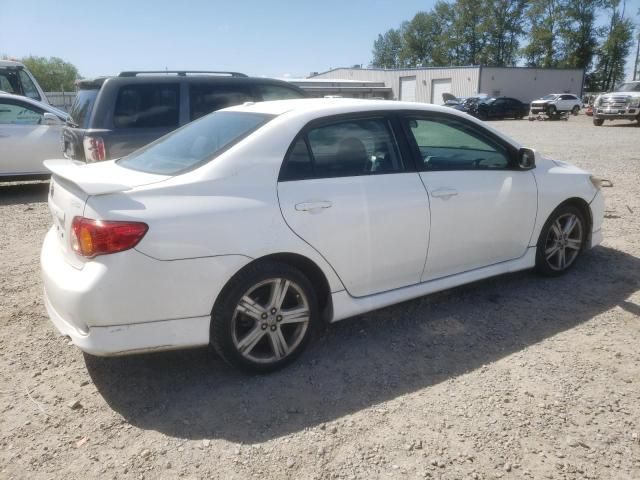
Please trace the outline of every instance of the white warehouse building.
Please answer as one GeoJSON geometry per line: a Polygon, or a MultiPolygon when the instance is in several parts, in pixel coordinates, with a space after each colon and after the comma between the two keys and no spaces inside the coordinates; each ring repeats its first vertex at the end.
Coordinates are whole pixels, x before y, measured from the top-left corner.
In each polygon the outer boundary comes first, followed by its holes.
{"type": "Polygon", "coordinates": [[[442,93],[450,93],[457,97],[466,97],[482,94],[487,94],[494,97],[502,96],[515,98],[526,103],[550,93],[571,93],[582,97],[584,81],[584,69],[557,69],[522,67],[499,67],[469,66],[467,67],[441,67],[397,69],[357,68],[336,68],[325,72],[311,74],[310,79],[331,79],[335,81],[351,81],[374,82],[378,85],[384,85],[392,90],[391,98],[399,100],[439,104],[443,104],[442,93]]]}

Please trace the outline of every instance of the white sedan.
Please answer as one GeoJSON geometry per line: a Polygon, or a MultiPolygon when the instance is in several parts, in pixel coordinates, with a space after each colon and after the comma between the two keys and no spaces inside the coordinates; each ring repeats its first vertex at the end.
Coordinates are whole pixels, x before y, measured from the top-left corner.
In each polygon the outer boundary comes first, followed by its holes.
{"type": "Polygon", "coordinates": [[[68,114],[47,104],[22,96],[4,93],[0,93],[0,181],[11,181],[16,180],[49,177],[50,173],[43,165],[43,160],[60,155],[62,150],[61,143],[61,131],[68,114]]]}
{"type": "Polygon", "coordinates": [[[544,274],[558,275],[573,267],[583,251],[600,243],[604,204],[599,179],[569,164],[547,159],[469,116],[444,107],[410,103],[340,99],[305,99],[245,104],[212,113],[119,160],[80,166],[64,159],[44,162],[53,173],[49,198],[53,224],[44,241],[41,258],[46,305],[54,325],[84,351],[98,356],[212,345],[228,363],[247,370],[267,371],[279,368],[299,355],[320,323],[336,321],[402,301],[499,274],[535,267],[544,274]]]}

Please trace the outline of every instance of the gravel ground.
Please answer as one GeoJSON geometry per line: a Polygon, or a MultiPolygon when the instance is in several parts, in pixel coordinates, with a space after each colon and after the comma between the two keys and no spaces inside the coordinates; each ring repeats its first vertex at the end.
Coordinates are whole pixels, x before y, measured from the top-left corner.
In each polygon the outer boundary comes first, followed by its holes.
{"type": "Polygon", "coordinates": [[[43,308],[38,263],[39,247],[51,219],[46,204],[47,183],[0,186],[0,252],[0,478],[58,479],[269,478],[605,479],[640,479],[640,181],[639,128],[620,124],[595,127],[583,115],[565,122],[501,121],[492,125],[555,158],[567,160],[612,180],[616,188],[606,190],[605,244],[586,254],[570,274],[553,280],[523,272],[488,280],[395,306],[334,325],[291,367],[270,376],[248,377],[233,371],[204,349],[112,359],[88,357],[54,333],[43,308]]]}

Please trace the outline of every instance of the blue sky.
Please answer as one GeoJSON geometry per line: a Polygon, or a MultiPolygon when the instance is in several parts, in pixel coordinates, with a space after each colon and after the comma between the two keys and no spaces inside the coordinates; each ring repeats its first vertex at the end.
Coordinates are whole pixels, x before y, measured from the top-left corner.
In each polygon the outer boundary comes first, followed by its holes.
{"type": "MultiPolygon", "coordinates": [[[[435,2],[428,0],[270,0],[203,1],[85,0],[36,1],[32,0],[0,0],[0,54],[20,57],[30,54],[41,56],[58,56],[76,65],[83,77],[106,75],[129,69],[212,69],[241,71],[253,75],[276,76],[305,76],[313,71],[370,62],[373,42],[379,33],[398,26],[403,21],[411,18],[417,11],[430,9],[435,2]]],[[[627,10],[636,21],[640,0],[627,0],[627,10]]]]}

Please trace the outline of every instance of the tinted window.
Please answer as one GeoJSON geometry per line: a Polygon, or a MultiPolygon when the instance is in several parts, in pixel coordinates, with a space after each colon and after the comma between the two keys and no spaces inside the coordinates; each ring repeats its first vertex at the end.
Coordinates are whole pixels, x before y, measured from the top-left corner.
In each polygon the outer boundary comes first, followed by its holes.
{"type": "Polygon", "coordinates": [[[272,117],[267,115],[236,112],[217,112],[189,124],[167,135],[145,147],[119,160],[119,165],[136,170],[152,173],[171,175],[196,167],[209,161],[224,150],[251,133],[268,121],[272,117]]]}
{"type": "Polygon", "coordinates": [[[28,74],[24,70],[20,70],[19,73],[20,80],[22,84],[22,88],[25,96],[37,100],[42,100],[32,80],[28,74]]]}
{"type": "Polygon", "coordinates": [[[409,128],[419,148],[422,160],[422,169],[427,170],[458,170],[481,169],[503,169],[509,166],[509,155],[506,147],[500,144],[481,132],[477,127],[454,119],[442,118],[432,119],[412,119],[408,120],[409,128]]]}
{"type": "Polygon", "coordinates": [[[25,105],[4,102],[0,102],[0,124],[27,125],[36,125],[41,123],[42,113],[36,109],[28,108],[25,105]]]}
{"type": "Polygon", "coordinates": [[[275,100],[304,98],[304,95],[298,91],[294,89],[279,85],[270,85],[266,84],[257,86],[258,93],[264,101],[275,100]]]}
{"type": "Polygon", "coordinates": [[[71,118],[70,121],[82,128],[87,128],[91,112],[92,109],[99,90],[95,89],[82,89],[77,92],[76,97],[71,107],[69,114],[71,118]]]}
{"type": "Polygon", "coordinates": [[[577,97],[576,97],[572,95],[562,95],[561,98],[563,100],[577,100],[577,97]]]}
{"type": "Polygon", "coordinates": [[[300,137],[297,141],[289,153],[282,172],[280,176],[281,181],[306,179],[313,177],[313,167],[307,144],[304,137],[300,137]]]}
{"type": "Polygon", "coordinates": [[[249,92],[248,88],[238,85],[198,84],[192,84],[189,86],[190,98],[190,119],[194,120],[217,110],[236,105],[253,100],[249,92]]]}
{"type": "Polygon", "coordinates": [[[401,171],[403,167],[398,150],[387,121],[380,119],[364,119],[347,121],[320,127],[309,131],[308,136],[309,144],[313,158],[315,177],[322,177],[351,176],[401,171]]]}
{"type": "Polygon", "coordinates": [[[0,90],[9,93],[20,94],[21,90],[20,89],[17,75],[16,71],[8,70],[0,70],[0,90]]]}
{"type": "Polygon", "coordinates": [[[116,128],[148,128],[177,127],[179,123],[179,84],[140,84],[124,86],[120,88],[116,102],[113,123],[116,128]]]}

